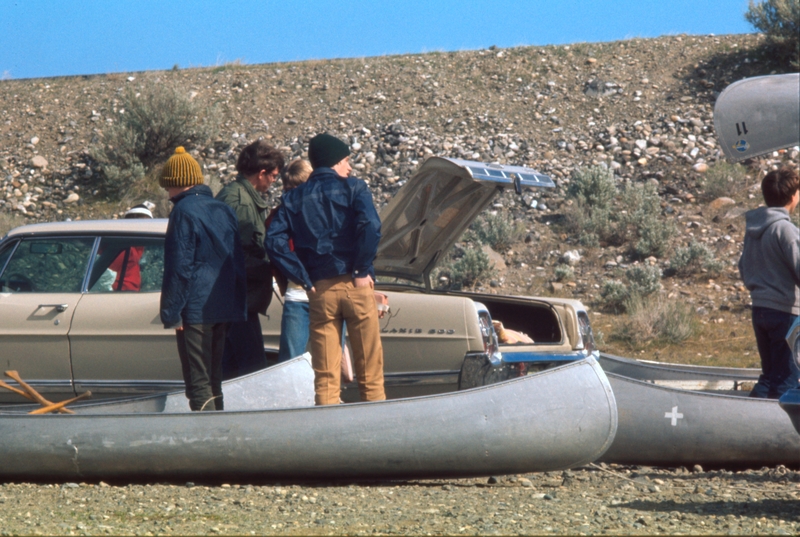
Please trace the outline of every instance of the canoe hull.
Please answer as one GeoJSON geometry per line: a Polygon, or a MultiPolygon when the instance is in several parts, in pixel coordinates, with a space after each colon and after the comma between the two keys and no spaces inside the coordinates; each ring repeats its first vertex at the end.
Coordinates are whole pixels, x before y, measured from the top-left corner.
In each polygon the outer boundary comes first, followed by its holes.
{"type": "Polygon", "coordinates": [[[715,130],[724,154],[733,161],[740,161],[772,151],[800,144],[800,73],[756,77],[738,81],[725,88],[715,103],[714,116],[715,130]]]}
{"type": "Polygon", "coordinates": [[[780,398],[779,403],[781,407],[789,417],[796,431],[800,434],[800,389],[793,389],[788,391],[780,398]]]}
{"type": "Polygon", "coordinates": [[[600,459],[602,462],[652,466],[692,466],[696,464],[712,467],[758,467],[781,464],[794,467],[800,466],[800,437],[794,429],[789,418],[780,408],[777,401],[683,390],[657,385],[607,372],[618,406],[619,429],[612,445],[600,459]]]}
{"type": "Polygon", "coordinates": [[[456,393],[390,401],[321,407],[250,411],[179,414],[55,415],[42,416],[0,415],[0,477],[7,480],[123,479],[128,480],[224,480],[409,478],[492,475],[563,469],[596,460],[611,444],[617,427],[615,399],[605,375],[592,358],[536,375],[456,393]]]}

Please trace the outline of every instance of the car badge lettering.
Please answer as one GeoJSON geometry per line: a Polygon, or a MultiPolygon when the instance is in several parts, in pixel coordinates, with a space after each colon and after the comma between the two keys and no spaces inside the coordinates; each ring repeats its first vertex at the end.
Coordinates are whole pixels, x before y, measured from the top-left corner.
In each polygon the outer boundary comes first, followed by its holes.
{"type": "MultiPolygon", "coordinates": [[[[390,329],[386,328],[381,329],[381,333],[388,334],[421,334],[425,331],[421,328],[394,328],[390,329]]],[[[432,328],[427,330],[427,334],[433,334],[452,335],[456,333],[455,329],[438,329],[432,328]]]]}

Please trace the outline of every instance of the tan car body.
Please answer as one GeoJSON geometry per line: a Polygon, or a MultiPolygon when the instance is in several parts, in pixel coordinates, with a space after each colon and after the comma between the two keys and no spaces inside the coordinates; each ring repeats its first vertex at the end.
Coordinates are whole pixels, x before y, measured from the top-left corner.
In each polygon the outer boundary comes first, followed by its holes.
{"type": "MultiPolygon", "coordinates": [[[[16,370],[44,393],[67,397],[89,389],[99,398],[183,388],[174,332],[163,328],[159,318],[160,284],[159,259],[163,262],[163,240],[168,221],[134,219],[36,224],[13,229],[0,244],[0,368],[16,370]],[[106,281],[114,255],[136,244],[145,251],[139,265],[143,277],[140,291],[113,289],[106,281]]],[[[380,283],[376,287],[388,294],[391,312],[380,321],[388,397],[399,397],[457,390],[462,367],[469,357],[497,361],[501,355],[512,360],[544,363],[577,359],[593,351],[588,316],[579,301],[466,293],[432,291],[429,276],[436,262],[504,186],[553,186],[549,178],[531,170],[431,157],[397,194],[382,213],[382,238],[375,264],[380,283]],[[528,334],[536,343],[498,346],[491,319],[502,321],[507,328],[528,334]],[[413,284],[381,283],[387,276],[413,284]]],[[[275,354],[279,344],[282,298],[276,294],[262,323],[265,347],[275,354]]],[[[342,398],[352,399],[356,391],[346,385],[342,398]]],[[[19,396],[0,392],[0,402],[19,396]]]]}

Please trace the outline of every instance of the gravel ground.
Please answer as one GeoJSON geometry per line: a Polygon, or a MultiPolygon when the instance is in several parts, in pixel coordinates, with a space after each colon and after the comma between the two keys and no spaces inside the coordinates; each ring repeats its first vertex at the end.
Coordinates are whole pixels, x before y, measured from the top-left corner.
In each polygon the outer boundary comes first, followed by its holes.
{"type": "Polygon", "coordinates": [[[0,535],[61,534],[73,535],[270,534],[760,534],[790,535],[800,533],[800,473],[782,467],[733,472],[723,470],[705,471],[701,468],[670,470],[600,464],[569,471],[478,479],[305,485],[269,484],[220,484],[213,486],[194,484],[119,485],[74,483],[54,484],[0,484],[0,535]]]}

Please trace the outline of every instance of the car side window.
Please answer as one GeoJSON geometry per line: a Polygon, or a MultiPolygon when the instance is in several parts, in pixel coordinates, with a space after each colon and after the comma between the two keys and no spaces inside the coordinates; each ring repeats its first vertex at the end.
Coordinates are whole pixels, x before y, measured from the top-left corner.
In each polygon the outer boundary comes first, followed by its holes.
{"type": "Polygon", "coordinates": [[[102,237],[93,265],[89,281],[89,291],[98,293],[117,292],[160,292],[163,274],[164,254],[164,238],[130,237],[102,237]]]}
{"type": "Polygon", "coordinates": [[[23,239],[8,261],[0,279],[0,287],[4,292],[63,293],[80,293],[95,239],[90,237],[74,238],[51,237],[45,238],[23,239]]]}

